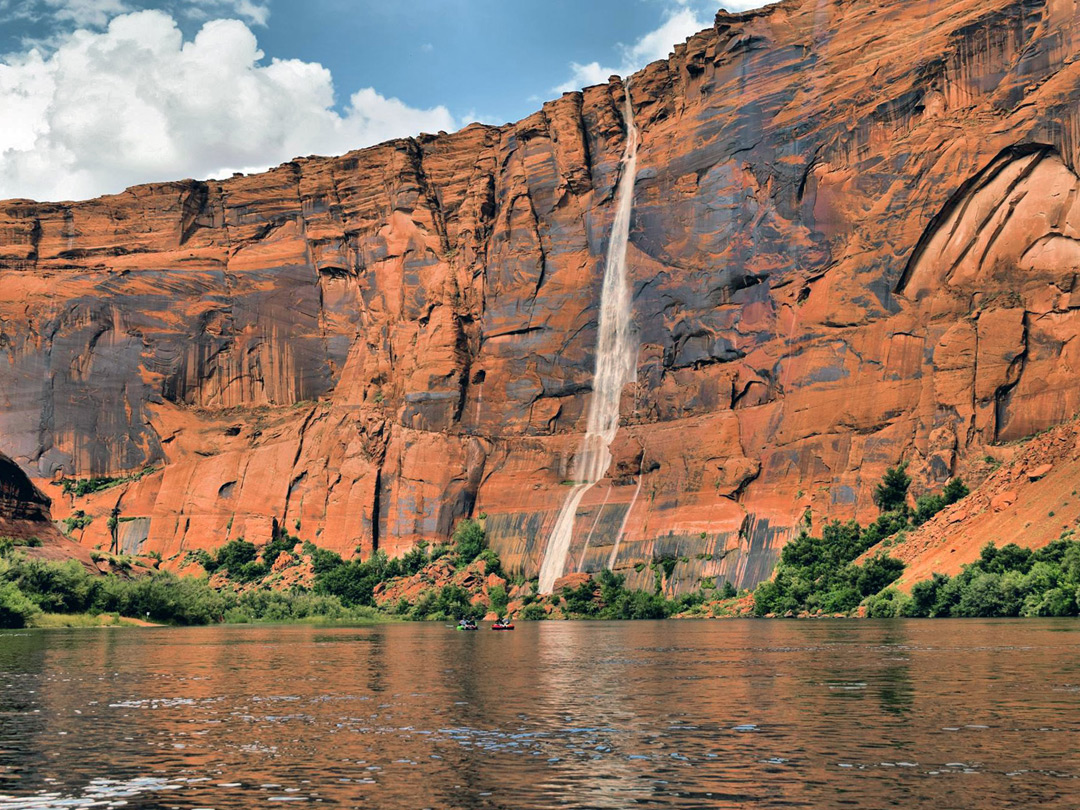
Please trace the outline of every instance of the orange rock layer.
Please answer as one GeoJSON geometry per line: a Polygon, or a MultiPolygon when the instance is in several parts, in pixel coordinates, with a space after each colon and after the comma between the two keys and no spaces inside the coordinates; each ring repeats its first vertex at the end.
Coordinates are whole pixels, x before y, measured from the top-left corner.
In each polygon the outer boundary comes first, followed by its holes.
{"type": "MultiPolygon", "coordinates": [[[[567,570],[621,569],[631,585],[650,585],[634,566],[660,555],[678,556],[673,588],[693,588],[703,576],[749,586],[767,576],[781,546],[805,520],[873,516],[870,492],[886,466],[907,458],[919,491],[938,488],[952,474],[979,479],[989,450],[1068,420],[1080,404],[1080,178],[1077,174],[1080,22],[1074,0],[787,0],[762,11],[728,15],[632,77],[629,86],[641,139],[629,255],[640,348],[636,382],[626,388],[612,467],[581,503],[567,570]]],[[[346,555],[440,541],[460,517],[484,511],[490,539],[508,568],[537,572],[584,424],[592,373],[602,267],[625,128],[620,109],[627,86],[616,80],[553,101],[517,124],[400,140],[334,158],[303,158],[256,176],[150,185],[84,203],[0,203],[0,447],[47,489],[56,477],[157,471],[79,502],[93,516],[81,542],[108,546],[107,514],[119,507],[125,549],[174,554],[240,537],[262,543],[275,525],[346,555]]]]}

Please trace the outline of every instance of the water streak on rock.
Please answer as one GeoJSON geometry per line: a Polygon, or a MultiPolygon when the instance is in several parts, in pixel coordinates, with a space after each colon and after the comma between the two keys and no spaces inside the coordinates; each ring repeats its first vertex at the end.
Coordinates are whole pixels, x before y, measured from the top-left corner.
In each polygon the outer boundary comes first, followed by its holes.
{"type": "Polygon", "coordinates": [[[636,172],[638,133],[634,121],[630,90],[627,84],[624,103],[624,116],[627,130],[625,147],[615,201],[616,210],[605,262],[600,311],[593,390],[590,398],[586,432],[575,460],[573,486],[567,494],[547,544],[540,572],[540,593],[550,593],[556,580],[563,575],[578,507],[584,495],[605,473],[611,461],[609,447],[618,429],[620,400],[623,387],[635,378],[637,346],[631,323],[632,314],[630,289],[626,276],[626,260],[636,172]]]}

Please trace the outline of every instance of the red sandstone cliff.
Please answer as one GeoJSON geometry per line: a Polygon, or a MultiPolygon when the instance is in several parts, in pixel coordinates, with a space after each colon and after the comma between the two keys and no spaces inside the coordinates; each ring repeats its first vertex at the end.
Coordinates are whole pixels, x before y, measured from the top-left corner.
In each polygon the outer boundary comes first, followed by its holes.
{"type": "MultiPolygon", "coordinates": [[[[870,491],[885,466],[907,458],[919,488],[936,488],[954,473],[981,480],[988,451],[1069,419],[1080,406],[1080,193],[1078,129],[1080,16],[1074,0],[786,1],[758,13],[727,15],[630,79],[641,142],[629,256],[640,345],[636,384],[626,387],[610,473],[583,500],[568,568],[602,568],[613,551],[635,586],[634,563],[665,553],[683,558],[675,575],[688,588],[705,575],[751,584],[767,576],[780,546],[805,519],[873,515],[870,491]]],[[[623,134],[621,81],[564,96],[520,123],[392,142],[336,158],[303,158],[257,176],[151,185],[84,203],[0,202],[0,447],[44,486],[57,475],[122,474],[154,464],[158,472],[88,498],[78,506],[98,516],[82,543],[109,545],[105,517],[118,504],[125,521],[125,547],[172,553],[241,536],[261,543],[276,521],[298,535],[347,554],[438,539],[463,515],[486,511],[489,536],[508,564],[536,572],[584,423],[592,370],[600,280],[623,134]]]]}
{"type": "Polygon", "coordinates": [[[88,551],[70,540],[54,525],[50,513],[50,499],[40,491],[14,461],[0,453],[0,537],[19,543],[19,552],[34,558],[53,560],[77,559],[90,570],[97,571],[88,551]]]}

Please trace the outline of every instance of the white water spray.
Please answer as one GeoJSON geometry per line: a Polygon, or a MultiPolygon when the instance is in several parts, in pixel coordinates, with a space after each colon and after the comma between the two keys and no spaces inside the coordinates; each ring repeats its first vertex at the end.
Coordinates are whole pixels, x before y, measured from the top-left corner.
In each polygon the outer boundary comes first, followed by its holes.
{"type": "Polygon", "coordinates": [[[547,543],[539,578],[540,593],[550,593],[556,580],[563,575],[570,546],[577,509],[586,491],[602,478],[611,462],[609,447],[617,432],[621,393],[625,384],[635,379],[637,346],[631,330],[631,295],[626,276],[626,258],[635,184],[638,134],[634,121],[629,85],[625,87],[624,115],[627,131],[615,201],[615,214],[604,269],[593,388],[589,406],[586,432],[574,464],[574,485],[567,494],[547,543]]]}

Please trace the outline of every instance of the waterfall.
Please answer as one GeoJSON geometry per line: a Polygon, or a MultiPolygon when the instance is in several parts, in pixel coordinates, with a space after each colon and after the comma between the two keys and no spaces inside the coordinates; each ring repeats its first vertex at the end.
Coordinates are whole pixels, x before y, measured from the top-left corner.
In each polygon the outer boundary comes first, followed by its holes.
{"type": "Polygon", "coordinates": [[[576,511],[586,491],[602,478],[611,462],[609,447],[617,432],[621,392],[626,383],[635,380],[637,345],[631,330],[631,292],[626,276],[626,258],[635,184],[638,134],[634,121],[629,83],[625,87],[624,116],[627,130],[615,200],[615,213],[604,268],[593,387],[588,409],[587,428],[574,464],[574,482],[562,505],[546,547],[539,578],[540,593],[550,593],[556,580],[563,575],[571,541],[576,511]]]}

